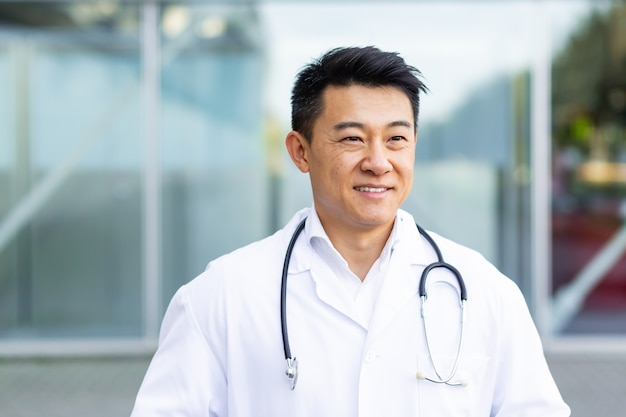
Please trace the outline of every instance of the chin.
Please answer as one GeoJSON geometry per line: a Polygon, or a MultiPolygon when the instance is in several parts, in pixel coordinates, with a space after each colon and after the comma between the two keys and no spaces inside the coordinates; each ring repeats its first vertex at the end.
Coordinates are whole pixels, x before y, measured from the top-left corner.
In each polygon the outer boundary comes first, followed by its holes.
{"type": "Polygon", "coordinates": [[[385,224],[391,223],[395,220],[396,212],[394,211],[393,215],[387,214],[367,215],[359,216],[359,222],[365,226],[373,227],[387,225],[385,224]]]}

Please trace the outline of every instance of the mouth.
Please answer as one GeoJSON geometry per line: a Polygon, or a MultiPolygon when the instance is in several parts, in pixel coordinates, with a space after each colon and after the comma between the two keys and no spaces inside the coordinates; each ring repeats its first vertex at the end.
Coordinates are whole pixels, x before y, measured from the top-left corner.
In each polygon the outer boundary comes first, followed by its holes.
{"type": "Polygon", "coordinates": [[[365,186],[361,186],[359,187],[355,187],[353,188],[357,191],[371,193],[381,193],[386,191],[390,189],[391,188],[385,187],[375,187],[365,186]]]}

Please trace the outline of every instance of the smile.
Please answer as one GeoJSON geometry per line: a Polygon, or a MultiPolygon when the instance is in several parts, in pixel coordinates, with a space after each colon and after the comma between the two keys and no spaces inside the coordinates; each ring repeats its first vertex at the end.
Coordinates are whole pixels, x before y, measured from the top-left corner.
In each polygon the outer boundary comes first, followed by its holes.
{"type": "Polygon", "coordinates": [[[355,190],[363,192],[378,193],[384,192],[388,190],[388,188],[384,187],[355,187],[355,190]]]}

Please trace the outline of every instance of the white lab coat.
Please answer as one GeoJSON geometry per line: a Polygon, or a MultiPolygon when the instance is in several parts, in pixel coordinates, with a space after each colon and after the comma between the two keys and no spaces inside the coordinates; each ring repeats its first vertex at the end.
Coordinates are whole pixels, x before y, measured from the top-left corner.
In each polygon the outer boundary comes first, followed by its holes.
{"type": "MultiPolygon", "coordinates": [[[[290,265],[287,304],[289,336],[292,352],[299,362],[299,379],[294,392],[286,375],[280,324],[280,282],[285,250],[297,223],[309,213],[309,209],[299,212],[284,229],[263,240],[237,250],[210,263],[205,272],[179,290],[172,300],[162,324],[159,345],[137,396],[132,417],[252,417],[313,416],[317,417],[450,416],[563,417],[570,416],[547,367],[539,338],[522,295],[515,284],[475,252],[433,234],[447,262],[455,266],[464,277],[468,293],[463,350],[455,381],[465,381],[468,386],[454,387],[417,379],[416,372],[435,377],[425,341],[417,292],[421,270],[437,258],[425,239],[421,238],[409,213],[398,210],[398,238],[368,327],[358,325],[351,306],[338,296],[337,288],[321,277],[332,272],[310,245],[304,230],[295,246],[290,265]]],[[[428,335],[439,374],[446,377],[453,364],[459,337],[459,306],[457,290],[440,282],[454,280],[443,271],[436,268],[428,278],[428,335]]]]}

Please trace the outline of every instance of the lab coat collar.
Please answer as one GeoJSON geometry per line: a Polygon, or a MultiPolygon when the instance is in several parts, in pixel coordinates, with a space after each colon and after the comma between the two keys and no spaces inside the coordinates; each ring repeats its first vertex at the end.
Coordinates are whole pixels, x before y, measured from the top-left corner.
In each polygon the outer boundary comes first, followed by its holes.
{"type": "Polygon", "coordinates": [[[331,264],[325,259],[328,255],[317,254],[311,243],[311,239],[316,238],[328,239],[313,208],[308,208],[298,212],[285,228],[284,248],[286,248],[298,224],[306,217],[305,227],[295,244],[289,265],[289,279],[303,279],[308,278],[312,280],[318,298],[325,303],[344,315],[354,320],[353,308],[342,295],[337,282],[333,283],[328,279],[333,273],[331,264]],[[316,268],[311,267],[315,264],[316,268]]]}
{"type": "Polygon", "coordinates": [[[417,228],[416,223],[412,215],[406,211],[399,209],[397,216],[397,223],[399,223],[399,234],[398,241],[404,246],[408,247],[408,262],[412,265],[426,266],[437,260],[435,252],[428,242],[421,236],[417,228]]]}
{"type": "MultiPolygon", "coordinates": [[[[310,270],[312,261],[312,251],[310,240],[314,237],[327,238],[326,234],[321,225],[314,208],[305,208],[296,213],[288,223],[284,229],[286,237],[285,248],[298,224],[305,218],[309,218],[313,221],[307,221],[301,236],[296,244],[289,267],[289,274],[295,274],[310,270]]],[[[413,216],[400,208],[397,213],[392,237],[393,241],[391,249],[395,250],[397,245],[409,247],[407,260],[410,265],[425,266],[435,261],[437,256],[426,240],[422,238],[417,229],[413,216]]]]}
{"type": "MultiPolygon", "coordinates": [[[[369,327],[370,332],[374,334],[383,329],[409,300],[417,294],[419,279],[415,265],[420,265],[424,266],[434,261],[434,253],[425,240],[420,237],[413,218],[410,214],[402,210],[398,210],[391,240],[391,247],[392,253],[389,266],[387,270],[369,327]]],[[[314,209],[308,208],[297,213],[285,229],[288,236],[286,245],[293,232],[302,219],[308,217],[305,227],[295,246],[289,268],[289,274],[293,275],[309,271],[311,279],[315,282],[316,293],[321,300],[349,317],[353,317],[352,306],[346,303],[344,298],[340,297],[338,288],[330,282],[324,280],[316,279],[316,275],[333,272],[310,271],[314,262],[320,262],[320,267],[322,271],[329,266],[319,259],[311,244],[311,238],[317,238],[328,239],[314,209]]]]}
{"type": "MultiPolygon", "coordinates": [[[[311,255],[312,251],[310,246],[309,239],[305,238],[307,233],[306,228],[308,228],[310,221],[306,221],[305,227],[295,244],[289,264],[288,272],[290,275],[302,273],[311,269],[311,255]]],[[[291,219],[283,229],[284,236],[282,240],[284,241],[284,248],[283,257],[285,253],[292,236],[300,222],[309,217],[311,213],[311,208],[304,208],[297,212],[291,219]]]]}

